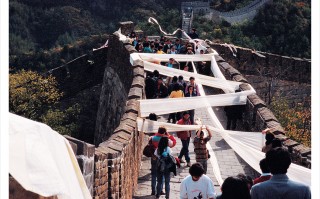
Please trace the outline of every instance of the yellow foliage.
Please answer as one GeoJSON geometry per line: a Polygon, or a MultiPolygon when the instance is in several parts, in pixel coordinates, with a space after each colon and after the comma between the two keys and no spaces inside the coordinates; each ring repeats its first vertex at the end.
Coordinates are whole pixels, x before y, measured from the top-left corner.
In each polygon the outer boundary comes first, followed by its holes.
{"type": "Polygon", "coordinates": [[[287,101],[284,99],[274,100],[273,98],[273,102],[271,104],[271,109],[279,121],[281,125],[285,128],[286,134],[286,135],[292,139],[297,141],[300,142],[306,146],[310,147],[311,145],[311,108],[309,107],[303,107],[302,103],[292,108],[289,107],[287,101]]]}
{"type": "Polygon", "coordinates": [[[10,111],[28,118],[38,120],[43,113],[46,112],[47,108],[55,104],[59,100],[62,95],[57,88],[57,83],[54,77],[52,76],[45,77],[33,71],[28,71],[22,70],[17,73],[9,75],[9,105],[10,111]]]}

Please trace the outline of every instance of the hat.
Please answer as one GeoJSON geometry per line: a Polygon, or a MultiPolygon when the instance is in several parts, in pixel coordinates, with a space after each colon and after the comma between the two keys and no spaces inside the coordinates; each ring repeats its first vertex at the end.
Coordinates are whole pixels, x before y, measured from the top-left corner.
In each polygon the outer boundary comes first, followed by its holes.
{"type": "Polygon", "coordinates": [[[196,28],[192,28],[193,31],[197,31],[196,28]]]}

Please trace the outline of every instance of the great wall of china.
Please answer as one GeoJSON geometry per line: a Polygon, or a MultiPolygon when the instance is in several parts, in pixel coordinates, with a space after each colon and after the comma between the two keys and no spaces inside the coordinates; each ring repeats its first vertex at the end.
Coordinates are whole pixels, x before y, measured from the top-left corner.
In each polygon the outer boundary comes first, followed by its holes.
{"type": "MultiPolygon", "coordinates": [[[[92,58],[84,55],[65,65],[51,71],[51,74],[57,78],[61,90],[72,97],[82,90],[98,86],[101,91],[97,114],[95,131],[89,132],[94,138],[94,145],[72,137],[66,137],[72,145],[82,171],[93,198],[132,198],[137,187],[143,147],[145,143],[144,134],[136,129],[136,121],[139,114],[139,106],[138,99],[145,99],[144,86],[144,68],[140,66],[132,67],[129,61],[129,54],[137,52],[131,44],[120,42],[118,36],[114,34],[109,36],[109,47],[94,51],[92,58]],[[88,59],[93,60],[94,64],[89,64],[88,59]]],[[[236,46],[237,52],[235,57],[227,45],[209,43],[209,45],[219,53],[216,59],[221,70],[227,79],[243,82],[241,89],[246,91],[246,83],[250,82],[257,91],[257,95],[250,95],[247,99],[245,116],[242,122],[252,131],[260,131],[267,127],[272,127],[274,132],[289,149],[295,162],[311,168],[311,149],[300,144],[286,137],[284,130],[264,101],[264,93],[263,86],[253,77],[259,75],[263,71],[275,72],[280,69],[285,71],[283,80],[289,82],[284,90],[292,101],[299,103],[301,99],[310,97],[311,67],[311,61],[307,60],[254,51],[236,46]]],[[[133,22],[125,22],[119,24],[123,34],[127,34],[134,30],[133,22]]]]}

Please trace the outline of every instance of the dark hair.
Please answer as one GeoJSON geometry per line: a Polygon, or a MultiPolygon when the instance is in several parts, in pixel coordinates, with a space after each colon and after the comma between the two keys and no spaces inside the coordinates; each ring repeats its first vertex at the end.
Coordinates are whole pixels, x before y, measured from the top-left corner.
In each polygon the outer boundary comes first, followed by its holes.
{"type": "Polygon", "coordinates": [[[158,133],[161,134],[163,134],[167,132],[166,128],[164,127],[159,127],[158,129],[158,133]]]}
{"type": "Polygon", "coordinates": [[[177,82],[178,78],[177,76],[174,76],[172,80],[173,82],[177,82]]]}
{"type": "Polygon", "coordinates": [[[183,76],[181,74],[178,78],[179,80],[183,80],[183,76]]]}
{"type": "Polygon", "coordinates": [[[236,177],[230,177],[226,178],[221,187],[222,194],[220,198],[223,199],[236,199],[234,198],[241,199],[249,199],[251,198],[249,190],[247,186],[247,184],[243,179],[236,177]]]}
{"type": "Polygon", "coordinates": [[[189,80],[193,80],[191,79],[195,80],[195,78],[194,77],[190,77],[189,80]]]}
{"type": "Polygon", "coordinates": [[[270,173],[270,170],[267,163],[266,158],[263,159],[259,162],[260,168],[263,173],[270,173]]]}
{"type": "Polygon", "coordinates": [[[245,181],[247,184],[248,189],[250,190],[253,185],[253,179],[249,176],[242,173],[240,173],[236,176],[239,178],[245,181]]]}
{"type": "Polygon", "coordinates": [[[158,145],[158,152],[157,150],[158,155],[161,155],[168,146],[168,137],[161,137],[161,138],[158,145]]]}
{"type": "Polygon", "coordinates": [[[189,114],[189,112],[188,111],[184,111],[183,114],[183,116],[187,114],[189,114]]]}
{"type": "Polygon", "coordinates": [[[160,45],[158,46],[158,50],[164,49],[163,48],[163,47],[164,46],[160,45]]]}
{"type": "Polygon", "coordinates": [[[267,145],[271,144],[273,139],[275,138],[273,134],[271,133],[267,133],[265,137],[266,141],[265,145],[266,144],[267,145]]]}
{"type": "Polygon", "coordinates": [[[198,177],[202,176],[205,172],[204,173],[204,169],[202,165],[203,164],[198,163],[194,163],[194,165],[193,163],[189,169],[189,171],[190,175],[194,177],[198,177]]]}
{"type": "Polygon", "coordinates": [[[153,74],[155,77],[159,77],[159,71],[155,70],[154,69],[153,74]]]}
{"type": "Polygon", "coordinates": [[[180,85],[177,83],[176,82],[173,86],[173,91],[179,91],[180,89],[180,85]]]}
{"type": "Polygon", "coordinates": [[[291,159],[290,154],[286,148],[282,147],[276,147],[278,148],[273,148],[266,153],[266,160],[269,167],[270,171],[273,175],[278,174],[286,174],[289,167],[291,163],[291,159]]]}
{"type": "Polygon", "coordinates": [[[191,86],[190,84],[188,87],[188,91],[190,88],[193,88],[192,84],[191,86]]]}
{"type": "Polygon", "coordinates": [[[282,147],[282,143],[280,139],[278,138],[274,138],[272,141],[272,148],[281,147],[282,147]]]}
{"type": "Polygon", "coordinates": [[[157,121],[157,115],[154,113],[150,113],[149,116],[149,120],[157,121]]]}

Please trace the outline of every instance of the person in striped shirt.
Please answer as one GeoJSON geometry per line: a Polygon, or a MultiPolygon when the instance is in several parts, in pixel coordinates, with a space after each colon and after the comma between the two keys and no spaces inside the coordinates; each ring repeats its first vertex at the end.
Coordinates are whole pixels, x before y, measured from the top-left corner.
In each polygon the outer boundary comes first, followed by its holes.
{"type": "Polygon", "coordinates": [[[206,146],[206,143],[211,139],[212,135],[211,131],[209,130],[207,126],[205,128],[208,132],[208,136],[204,137],[204,132],[202,131],[203,127],[202,126],[201,130],[198,130],[196,134],[197,135],[194,139],[194,151],[196,155],[196,162],[199,162],[203,167],[206,174],[207,170],[207,161],[210,157],[209,153],[206,146]]]}

